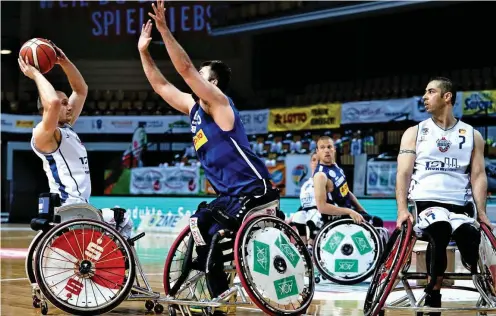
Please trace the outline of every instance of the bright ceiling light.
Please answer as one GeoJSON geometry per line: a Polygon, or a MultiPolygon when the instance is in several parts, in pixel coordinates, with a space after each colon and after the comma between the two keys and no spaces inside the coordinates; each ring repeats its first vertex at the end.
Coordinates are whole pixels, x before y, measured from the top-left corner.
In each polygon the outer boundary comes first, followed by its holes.
{"type": "Polygon", "coordinates": [[[2,49],[1,51],[0,49],[0,54],[3,54],[1,55],[6,54],[10,54],[13,52],[10,50],[6,49],[2,49]]]}

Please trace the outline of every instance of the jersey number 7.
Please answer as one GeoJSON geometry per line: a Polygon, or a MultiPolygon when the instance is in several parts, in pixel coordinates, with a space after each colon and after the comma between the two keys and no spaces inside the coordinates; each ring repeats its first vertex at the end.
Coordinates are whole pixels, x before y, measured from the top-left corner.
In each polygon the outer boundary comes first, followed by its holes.
{"type": "Polygon", "coordinates": [[[459,144],[459,149],[462,149],[463,144],[464,144],[466,139],[465,136],[459,135],[459,138],[461,138],[461,142],[459,144]]]}

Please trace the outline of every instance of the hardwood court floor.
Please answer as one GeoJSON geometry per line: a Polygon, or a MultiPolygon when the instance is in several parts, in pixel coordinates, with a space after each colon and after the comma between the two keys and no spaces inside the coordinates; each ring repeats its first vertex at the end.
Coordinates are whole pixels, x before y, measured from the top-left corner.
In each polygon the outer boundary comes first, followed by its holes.
{"type": "MultiPolygon", "coordinates": [[[[28,246],[35,234],[27,225],[2,224],[1,229],[0,249],[1,279],[1,298],[0,315],[13,316],[36,316],[41,315],[39,309],[32,308],[31,289],[26,277],[24,267],[24,257],[28,246]]],[[[312,307],[308,310],[308,314],[317,315],[354,316],[363,315],[363,303],[369,282],[353,286],[343,286],[327,282],[318,283],[312,307]]],[[[167,252],[175,236],[156,233],[148,233],[145,237],[137,242],[136,247],[139,257],[153,289],[163,294],[162,282],[163,266],[167,252]]],[[[473,293],[467,296],[466,292],[457,292],[453,294],[443,295],[443,307],[470,307],[475,305],[473,293]]],[[[153,312],[147,313],[143,302],[125,302],[107,315],[154,315],[153,312]]],[[[254,309],[238,309],[237,315],[263,315],[262,311],[254,309]]],[[[49,315],[64,315],[66,314],[49,304],[49,315]]],[[[402,316],[415,314],[411,312],[399,312],[387,312],[386,315],[402,316]]],[[[475,312],[452,312],[448,314],[463,315],[475,315],[475,312]]],[[[457,270],[462,268],[457,266],[457,270]]]]}

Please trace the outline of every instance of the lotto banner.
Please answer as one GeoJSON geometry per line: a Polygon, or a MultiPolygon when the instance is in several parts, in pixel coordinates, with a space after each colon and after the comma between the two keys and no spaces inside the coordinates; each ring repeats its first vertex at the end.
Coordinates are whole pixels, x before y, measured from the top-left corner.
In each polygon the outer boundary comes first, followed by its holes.
{"type": "Polygon", "coordinates": [[[292,154],[286,155],[285,165],[286,163],[286,196],[299,197],[301,188],[303,183],[309,179],[312,173],[309,167],[310,159],[310,155],[292,154]]]}
{"type": "Polygon", "coordinates": [[[378,196],[394,196],[395,192],[397,166],[397,162],[393,161],[376,161],[372,162],[367,162],[367,184],[366,188],[367,192],[367,195],[378,196]]]}
{"type": "Polygon", "coordinates": [[[281,196],[285,196],[286,194],[286,177],[285,173],[286,167],[284,164],[278,164],[275,166],[269,166],[268,168],[269,172],[271,175],[272,181],[280,191],[281,196]]]}
{"type": "Polygon", "coordinates": [[[133,194],[199,194],[200,178],[199,167],[179,166],[169,166],[167,167],[153,167],[135,168],[131,170],[130,193],[133,194]]]}
{"type": "Polygon", "coordinates": [[[463,116],[486,116],[486,112],[488,116],[496,116],[496,90],[492,90],[488,91],[474,91],[462,92],[461,102],[463,109],[463,116]]]}
{"type": "Polygon", "coordinates": [[[336,103],[334,104],[322,104],[305,107],[295,108],[279,108],[270,110],[268,126],[269,132],[289,131],[306,130],[339,128],[341,123],[341,104],[336,103]]]}

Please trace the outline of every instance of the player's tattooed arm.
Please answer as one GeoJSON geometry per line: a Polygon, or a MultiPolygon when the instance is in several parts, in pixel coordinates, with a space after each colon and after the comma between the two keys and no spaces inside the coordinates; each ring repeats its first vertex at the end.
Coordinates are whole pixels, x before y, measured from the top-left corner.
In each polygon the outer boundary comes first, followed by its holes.
{"type": "Polygon", "coordinates": [[[415,150],[407,149],[400,149],[399,153],[398,153],[399,155],[404,154],[412,154],[416,155],[416,151],[415,150]]]}

